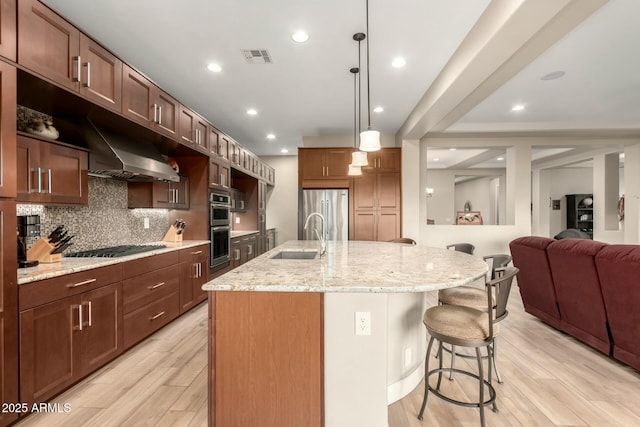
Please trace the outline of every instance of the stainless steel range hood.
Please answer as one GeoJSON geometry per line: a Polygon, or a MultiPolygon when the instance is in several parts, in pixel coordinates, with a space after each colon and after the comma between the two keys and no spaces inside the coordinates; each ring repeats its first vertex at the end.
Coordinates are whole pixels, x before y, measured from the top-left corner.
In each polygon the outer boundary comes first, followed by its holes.
{"type": "Polygon", "coordinates": [[[90,150],[89,157],[89,172],[96,175],[107,176],[134,181],[142,181],[161,180],[178,182],[180,179],[176,171],[166,163],[166,158],[162,156],[151,142],[139,139],[133,140],[127,140],[124,136],[96,126],[93,122],[87,120],[88,124],[82,131],[84,142],[90,150]]]}

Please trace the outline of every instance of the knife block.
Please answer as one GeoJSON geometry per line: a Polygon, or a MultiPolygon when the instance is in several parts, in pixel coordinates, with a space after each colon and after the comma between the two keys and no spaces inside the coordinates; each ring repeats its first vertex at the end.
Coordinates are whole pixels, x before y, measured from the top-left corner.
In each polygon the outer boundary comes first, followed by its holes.
{"type": "Polygon", "coordinates": [[[175,243],[184,241],[183,240],[183,235],[178,233],[179,230],[173,225],[172,224],[162,240],[165,242],[171,242],[175,243]]]}
{"type": "Polygon", "coordinates": [[[41,263],[52,263],[61,262],[62,254],[50,254],[55,249],[55,245],[49,244],[49,239],[45,238],[40,238],[31,248],[27,250],[27,260],[37,260],[41,263]]]}

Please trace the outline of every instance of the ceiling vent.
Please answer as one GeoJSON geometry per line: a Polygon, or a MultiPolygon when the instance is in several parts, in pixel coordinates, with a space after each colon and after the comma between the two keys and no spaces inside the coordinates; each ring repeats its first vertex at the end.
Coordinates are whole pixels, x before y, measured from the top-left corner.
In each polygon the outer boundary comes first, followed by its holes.
{"type": "Polygon", "coordinates": [[[242,52],[246,60],[250,64],[269,64],[273,62],[269,53],[266,49],[243,49],[242,52]]]}

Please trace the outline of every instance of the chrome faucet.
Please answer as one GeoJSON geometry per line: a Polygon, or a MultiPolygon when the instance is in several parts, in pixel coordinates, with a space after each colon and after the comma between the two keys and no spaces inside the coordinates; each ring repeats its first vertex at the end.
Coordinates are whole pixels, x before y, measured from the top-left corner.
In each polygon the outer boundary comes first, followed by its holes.
{"type": "Polygon", "coordinates": [[[326,251],[325,228],[325,219],[323,215],[319,213],[315,212],[310,214],[309,214],[305,221],[304,228],[306,230],[308,226],[310,220],[313,216],[317,216],[321,218],[322,222],[322,231],[319,235],[317,228],[314,228],[314,231],[320,242],[321,249],[320,254],[321,257],[326,251]]]}

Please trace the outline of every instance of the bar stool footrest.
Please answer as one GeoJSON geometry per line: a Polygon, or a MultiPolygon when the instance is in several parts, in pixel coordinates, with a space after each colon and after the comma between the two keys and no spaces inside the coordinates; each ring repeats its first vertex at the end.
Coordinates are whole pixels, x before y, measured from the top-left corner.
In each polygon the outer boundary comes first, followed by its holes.
{"type": "MultiPolygon", "coordinates": [[[[456,400],[441,393],[438,389],[433,387],[429,383],[428,390],[438,397],[448,402],[461,406],[479,408],[481,403],[477,402],[467,402],[456,400]]],[[[473,373],[462,370],[443,367],[444,368],[439,368],[429,371],[424,381],[428,381],[428,377],[439,372],[452,372],[472,377],[479,381],[480,377],[473,373]]],[[[496,399],[496,392],[491,383],[483,379],[484,385],[488,387],[489,395],[489,399],[484,402],[483,406],[487,406],[493,404],[496,399]]]]}

